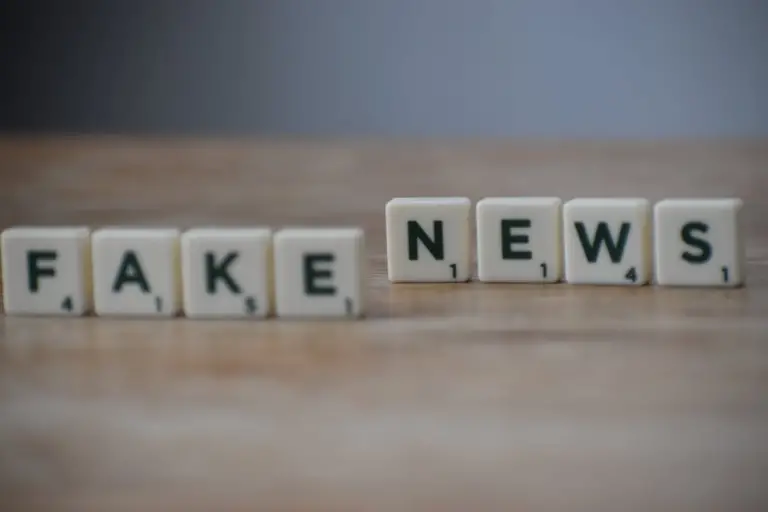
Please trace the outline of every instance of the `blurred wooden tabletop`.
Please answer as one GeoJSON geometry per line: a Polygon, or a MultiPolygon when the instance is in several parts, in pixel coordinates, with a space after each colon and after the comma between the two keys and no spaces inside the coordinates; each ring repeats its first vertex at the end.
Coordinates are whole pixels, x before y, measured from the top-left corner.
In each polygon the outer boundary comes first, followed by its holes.
{"type": "Polygon", "coordinates": [[[370,264],[368,320],[356,322],[229,321],[0,318],[0,508],[4,510],[184,510],[387,510],[748,511],[768,508],[768,141],[673,143],[588,143],[261,141],[215,141],[114,138],[20,138],[0,137],[0,227],[19,224],[271,225],[359,225],[366,229],[370,264]],[[747,287],[735,291],[480,284],[389,285],[385,270],[384,205],[390,197],[407,195],[467,195],[474,201],[488,195],[639,196],[654,200],[675,196],[737,196],[743,198],[748,264],[747,287]]]}

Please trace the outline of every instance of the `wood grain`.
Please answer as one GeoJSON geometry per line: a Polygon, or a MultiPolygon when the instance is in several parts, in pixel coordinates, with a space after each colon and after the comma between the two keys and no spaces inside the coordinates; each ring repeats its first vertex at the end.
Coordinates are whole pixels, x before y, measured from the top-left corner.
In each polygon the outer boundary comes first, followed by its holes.
{"type": "Polygon", "coordinates": [[[15,224],[269,225],[358,225],[366,228],[370,266],[369,287],[370,318],[357,322],[228,322],[224,321],[0,318],[0,501],[2,510],[351,510],[675,510],[766,510],[768,498],[768,141],[720,142],[564,143],[243,140],[236,141],[66,137],[47,139],[0,138],[0,228],[15,224]],[[400,195],[466,195],[474,201],[488,195],[633,196],[649,197],[743,197],[748,264],[746,288],[727,290],[469,284],[389,285],[385,274],[384,203],[400,195]]]}

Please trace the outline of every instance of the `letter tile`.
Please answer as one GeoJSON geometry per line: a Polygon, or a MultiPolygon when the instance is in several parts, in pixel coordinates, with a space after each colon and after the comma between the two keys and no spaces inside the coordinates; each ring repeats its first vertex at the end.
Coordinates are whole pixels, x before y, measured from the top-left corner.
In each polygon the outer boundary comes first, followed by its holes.
{"type": "Polygon", "coordinates": [[[363,230],[356,228],[294,228],[280,230],[274,237],[276,311],[277,317],[359,317],[364,311],[365,258],[363,230]]]}
{"type": "Polygon", "coordinates": [[[565,278],[568,283],[579,284],[643,285],[648,283],[651,271],[650,242],[650,207],[647,199],[621,198],[591,199],[587,198],[577,198],[566,203],[563,208],[565,259],[565,278]]]}
{"type": "Polygon", "coordinates": [[[85,227],[13,227],[2,232],[2,265],[4,305],[6,314],[17,315],[37,315],[78,316],[89,312],[92,306],[91,268],[90,261],[90,230],[85,227]]]}
{"type": "Polygon", "coordinates": [[[666,199],[656,204],[654,209],[655,225],[654,243],[655,251],[656,280],[658,284],[672,286],[693,286],[736,287],[744,283],[744,243],[740,223],[741,199],[718,199],[666,199]]]}
{"type": "Polygon", "coordinates": [[[453,197],[433,198],[394,198],[386,204],[386,222],[388,275],[391,282],[451,282],[468,281],[470,277],[470,213],[471,203],[468,198],[453,197]]]}
{"type": "Polygon", "coordinates": [[[476,207],[478,276],[481,281],[492,282],[556,282],[560,280],[562,272],[561,209],[561,199],[552,197],[500,197],[481,199],[476,207]]]}
{"type": "Polygon", "coordinates": [[[94,299],[96,314],[104,316],[174,316],[179,312],[181,303],[181,283],[179,255],[179,233],[178,229],[105,228],[95,231],[92,237],[92,246],[94,281],[94,299]]]}
{"type": "Polygon", "coordinates": [[[197,228],[184,232],[181,237],[184,310],[189,318],[263,318],[270,314],[270,284],[272,276],[271,259],[271,230],[267,228],[197,228]]]}

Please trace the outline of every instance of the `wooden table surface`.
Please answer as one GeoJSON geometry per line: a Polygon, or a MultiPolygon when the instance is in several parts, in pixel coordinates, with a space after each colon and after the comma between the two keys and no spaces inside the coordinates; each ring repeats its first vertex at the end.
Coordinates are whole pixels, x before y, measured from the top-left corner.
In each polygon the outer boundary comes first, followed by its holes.
{"type": "Polygon", "coordinates": [[[0,227],[22,224],[264,225],[359,225],[366,229],[370,264],[368,320],[356,322],[229,321],[0,318],[0,510],[139,510],[386,510],[747,511],[768,509],[768,142],[582,143],[146,140],[126,138],[4,138],[0,139],[0,227]],[[392,285],[386,280],[384,205],[392,196],[467,195],[474,201],[489,195],[640,196],[654,200],[677,196],[737,196],[743,198],[748,263],[746,288],[727,290],[466,284],[392,285]]]}

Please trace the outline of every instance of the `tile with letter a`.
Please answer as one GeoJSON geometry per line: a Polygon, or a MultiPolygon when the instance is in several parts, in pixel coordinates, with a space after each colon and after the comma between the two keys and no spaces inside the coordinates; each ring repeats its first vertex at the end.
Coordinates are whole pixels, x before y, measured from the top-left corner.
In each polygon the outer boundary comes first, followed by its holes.
{"type": "Polygon", "coordinates": [[[458,197],[436,197],[432,198],[394,198],[386,204],[386,224],[388,276],[391,282],[453,282],[468,281],[470,277],[470,215],[471,203],[468,198],[458,197]]]}
{"type": "Polygon", "coordinates": [[[278,317],[360,317],[364,310],[365,259],[363,230],[356,228],[294,228],[278,231],[273,238],[274,250],[276,313],[278,317]]]}
{"type": "Polygon", "coordinates": [[[91,309],[92,303],[90,252],[90,230],[85,227],[12,227],[2,233],[2,258],[3,292],[5,312],[12,315],[40,315],[77,316],[85,314],[91,309]]]}
{"type": "Polygon", "coordinates": [[[478,277],[481,281],[492,282],[555,282],[560,281],[562,270],[561,217],[561,202],[560,198],[534,197],[501,197],[481,199],[476,205],[478,277]]]}
{"type": "Polygon", "coordinates": [[[570,284],[641,285],[648,283],[651,271],[650,212],[649,202],[645,199],[623,198],[610,198],[600,199],[578,198],[566,203],[563,208],[565,267],[565,279],[570,284]]]}
{"type": "Polygon", "coordinates": [[[97,314],[107,316],[150,316],[168,317],[176,315],[180,311],[181,299],[181,285],[179,245],[179,233],[178,229],[144,228],[118,228],[101,228],[92,235],[92,250],[94,281],[94,306],[97,314]]]}
{"type": "Polygon", "coordinates": [[[734,198],[717,199],[666,199],[656,204],[654,209],[656,282],[660,285],[731,287],[740,286],[744,281],[744,242],[740,225],[741,200],[734,198]]]}
{"type": "Polygon", "coordinates": [[[270,312],[271,252],[272,232],[267,228],[196,228],[183,233],[181,239],[184,313],[191,318],[265,318],[270,312]]]}

